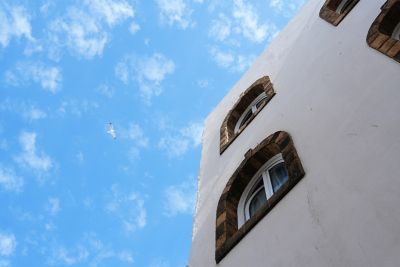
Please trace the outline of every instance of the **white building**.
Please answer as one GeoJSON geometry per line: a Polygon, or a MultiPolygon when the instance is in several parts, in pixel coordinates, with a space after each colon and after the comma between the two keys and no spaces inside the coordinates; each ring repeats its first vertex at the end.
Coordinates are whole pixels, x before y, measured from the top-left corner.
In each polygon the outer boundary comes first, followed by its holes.
{"type": "Polygon", "coordinates": [[[309,0],[299,13],[279,35],[207,118],[203,138],[203,147],[198,185],[198,198],[193,230],[193,239],[189,263],[189,267],[240,266],[400,266],[400,6],[400,0],[309,0]]]}

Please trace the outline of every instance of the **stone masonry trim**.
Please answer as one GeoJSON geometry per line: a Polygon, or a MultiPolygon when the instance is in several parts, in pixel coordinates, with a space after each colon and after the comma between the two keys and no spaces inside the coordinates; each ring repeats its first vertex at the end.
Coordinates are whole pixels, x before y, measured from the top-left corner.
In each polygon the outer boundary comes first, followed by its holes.
{"type": "Polygon", "coordinates": [[[272,84],[268,76],[264,76],[256,81],[245,91],[241,94],[238,100],[233,107],[228,113],[223,122],[220,129],[220,154],[222,154],[228,147],[240,134],[250,123],[257,115],[268,103],[275,94],[272,84]],[[246,109],[258,95],[259,95],[263,92],[265,92],[267,96],[267,100],[257,111],[245,124],[236,134],[234,131],[235,127],[240,117],[246,109]]]}
{"type": "Polygon", "coordinates": [[[292,140],[289,134],[283,131],[279,131],[269,136],[253,149],[251,149],[245,154],[245,158],[230,178],[223,191],[218,203],[216,215],[216,242],[215,259],[218,264],[252,228],[296,185],[305,174],[292,140]],[[278,191],[273,194],[254,216],[247,221],[238,230],[237,217],[237,209],[240,198],[246,186],[262,165],[271,158],[281,152],[287,168],[289,179],[278,191]]]}
{"type": "Polygon", "coordinates": [[[337,13],[336,10],[341,2],[346,0],[327,0],[322,7],[319,14],[320,18],[324,19],[324,20],[333,25],[336,26],[342,21],[353,8],[359,1],[360,0],[356,0],[353,2],[351,4],[347,9],[346,11],[341,14],[337,13]]]}
{"type": "Polygon", "coordinates": [[[369,30],[367,37],[367,42],[370,47],[377,50],[400,63],[400,41],[395,39],[391,38],[394,28],[400,21],[400,0],[388,0],[381,8],[381,12],[372,24],[369,30]]]}

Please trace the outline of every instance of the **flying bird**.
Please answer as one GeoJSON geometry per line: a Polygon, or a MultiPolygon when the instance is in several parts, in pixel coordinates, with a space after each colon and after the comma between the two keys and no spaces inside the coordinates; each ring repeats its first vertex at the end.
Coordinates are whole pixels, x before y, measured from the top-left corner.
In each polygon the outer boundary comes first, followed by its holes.
{"type": "Polygon", "coordinates": [[[113,139],[116,139],[116,132],[114,128],[112,123],[110,122],[108,125],[107,133],[110,134],[113,139]]]}

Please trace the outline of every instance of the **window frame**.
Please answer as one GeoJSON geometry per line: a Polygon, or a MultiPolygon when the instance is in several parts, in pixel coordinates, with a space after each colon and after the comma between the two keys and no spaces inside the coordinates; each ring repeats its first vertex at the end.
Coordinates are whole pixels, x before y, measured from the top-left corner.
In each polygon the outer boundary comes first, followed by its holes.
{"type": "Polygon", "coordinates": [[[267,200],[271,198],[274,193],[270,176],[269,175],[269,170],[279,164],[284,162],[281,152],[267,161],[252,178],[244,190],[240,199],[237,210],[238,225],[239,229],[244,223],[250,219],[249,208],[250,203],[252,198],[258,191],[258,189],[253,192],[254,186],[256,186],[260,180],[260,177],[263,181],[263,186],[266,196],[267,200]],[[251,194],[251,196],[248,195],[251,194]]]}
{"type": "Polygon", "coordinates": [[[265,99],[266,99],[267,102],[268,95],[264,92],[261,93],[261,94],[257,96],[257,98],[253,100],[253,101],[246,109],[242,114],[238,120],[235,127],[234,132],[236,134],[243,130],[252,118],[257,115],[257,111],[263,107],[262,105],[258,108],[255,106],[265,99]],[[245,118],[249,111],[252,113],[250,117],[246,120],[244,124],[243,123],[244,118],[245,118]]]}

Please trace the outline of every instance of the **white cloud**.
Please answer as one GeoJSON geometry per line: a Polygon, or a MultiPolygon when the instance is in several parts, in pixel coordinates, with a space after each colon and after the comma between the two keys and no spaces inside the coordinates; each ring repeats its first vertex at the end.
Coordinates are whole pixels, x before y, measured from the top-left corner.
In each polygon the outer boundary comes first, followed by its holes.
{"type": "Polygon", "coordinates": [[[133,192],[126,194],[121,191],[118,185],[113,185],[111,189],[112,193],[111,197],[105,207],[106,211],[114,216],[120,221],[124,231],[127,233],[130,233],[145,227],[147,222],[147,212],[144,206],[144,199],[137,193],[133,192]]]}
{"type": "Polygon", "coordinates": [[[17,244],[15,236],[12,234],[0,232],[0,256],[11,256],[14,252],[17,244]]]}
{"type": "Polygon", "coordinates": [[[232,23],[230,19],[225,15],[223,14],[219,14],[218,19],[212,21],[212,23],[211,27],[209,31],[210,36],[212,36],[215,40],[219,41],[223,41],[229,37],[231,33],[232,27],[232,23]]]}
{"type": "Polygon", "coordinates": [[[134,34],[140,30],[140,26],[135,22],[132,22],[129,27],[129,30],[131,34],[134,34]]]}
{"type": "Polygon", "coordinates": [[[104,31],[98,23],[95,17],[88,13],[73,7],[69,9],[65,18],[60,18],[52,22],[50,26],[50,31],[51,33],[50,38],[56,51],[52,52],[54,58],[59,57],[59,51],[65,44],[73,54],[89,59],[102,54],[105,46],[108,40],[108,33],[104,31]]]}
{"type": "Polygon", "coordinates": [[[67,265],[74,265],[80,263],[85,262],[89,255],[89,253],[86,249],[86,248],[82,246],[78,246],[77,248],[70,250],[69,250],[64,247],[60,247],[56,248],[53,252],[52,258],[49,263],[61,263],[67,265]]]}
{"type": "Polygon", "coordinates": [[[212,58],[217,64],[219,66],[223,68],[227,69],[232,72],[242,72],[248,68],[249,68],[256,58],[256,56],[254,55],[249,55],[247,56],[238,54],[231,51],[230,52],[226,52],[219,49],[213,46],[210,50],[210,54],[212,58]]]}
{"type": "Polygon", "coordinates": [[[242,0],[234,0],[233,11],[233,17],[238,23],[238,29],[243,35],[243,36],[252,41],[259,43],[265,40],[268,32],[268,28],[266,24],[260,24],[259,19],[254,7],[250,4],[246,3],[242,0]]]}
{"type": "Polygon", "coordinates": [[[119,252],[117,256],[120,261],[126,263],[131,264],[135,261],[134,260],[132,253],[128,251],[123,251],[119,252]]]}
{"type": "Polygon", "coordinates": [[[6,4],[0,4],[0,43],[3,47],[7,47],[10,41],[13,37],[18,38],[24,37],[29,40],[33,42],[33,36],[32,38],[31,31],[30,16],[25,9],[21,6],[14,6],[10,7],[6,4]]]}
{"type": "Polygon", "coordinates": [[[109,26],[113,26],[122,22],[125,20],[134,16],[134,10],[132,6],[127,2],[123,0],[118,1],[110,0],[86,0],[85,2],[92,12],[98,17],[103,18],[109,26]]]}
{"type": "Polygon", "coordinates": [[[175,70],[175,66],[174,62],[163,55],[158,53],[156,53],[148,57],[141,57],[137,58],[132,56],[128,56],[118,63],[115,69],[116,76],[122,81],[127,84],[130,82],[130,77],[132,76],[139,86],[140,93],[145,102],[149,104],[152,97],[160,95],[163,91],[161,84],[168,74],[172,74],[175,70]]]}
{"type": "Polygon", "coordinates": [[[106,84],[102,84],[98,86],[96,90],[101,94],[109,98],[112,98],[115,92],[115,88],[112,87],[106,84]]]}
{"type": "Polygon", "coordinates": [[[57,215],[60,210],[60,202],[58,198],[50,197],[49,199],[48,197],[48,202],[46,206],[46,209],[52,216],[57,215]]]}
{"type": "Polygon", "coordinates": [[[7,98],[0,102],[0,111],[13,112],[17,113],[19,115],[23,118],[31,122],[37,120],[46,118],[47,116],[46,112],[41,109],[37,107],[33,104],[29,102],[21,101],[9,100],[11,99],[7,98]]]}
{"type": "Polygon", "coordinates": [[[197,80],[197,86],[201,88],[205,88],[209,87],[210,83],[209,80],[205,79],[199,79],[201,80],[197,80]]]}
{"type": "Polygon", "coordinates": [[[109,245],[105,243],[97,237],[97,235],[93,233],[88,233],[90,234],[85,234],[83,238],[74,246],[67,248],[62,245],[53,245],[48,262],[52,265],[59,265],[60,263],[64,265],[73,265],[80,264],[84,266],[96,267],[100,266],[104,266],[104,261],[114,259],[120,261],[121,263],[132,264],[134,260],[132,252],[125,250],[118,251],[114,249],[109,245]]]}
{"type": "Polygon", "coordinates": [[[14,86],[20,86],[32,81],[39,84],[43,89],[52,93],[55,93],[61,89],[62,76],[61,71],[58,67],[48,66],[41,62],[21,62],[16,64],[16,67],[12,70],[7,71],[5,74],[5,79],[8,84],[14,86]]]}
{"type": "Polygon", "coordinates": [[[20,192],[24,184],[24,181],[20,176],[16,175],[13,169],[0,166],[0,186],[5,190],[9,191],[20,192]]]}
{"type": "Polygon", "coordinates": [[[180,28],[185,29],[192,25],[191,18],[192,10],[188,6],[185,0],[156,0],[158,7],[160,10],[160,14],[161,20],[166,22],[167,24],[172,25],[177,24],[180,28]]]}
{"type": "Polygon", "coordinates": [[[16,161],[22,166],[30,168],[35,171],[39,173],[45,173],[51,170],[53,166],[53,162],[51,158],[43,152],[38,152],[36,146],[36,139],[37,135],[33,132],[22,132],[19,137],[19,141],[22,148],[22,152],[16,157],[16,161]]]}
{"type": "Polygon", "coordinates": [[[283,14],[284,16],[289,17],[293,15],[304,3],[304,0],[285,0],[287,1],[281,0],[269,0],[269,5],[274,11],[275,12],[279,14],[283,14]]]}
{"type": "Polygon", "coordinates": [[[47,114],[43,111],[38,108],[32,106],[32,107],[24,112],[23,115],[25,118],[31,121],[42,119],[47,117],[47,114]]]}
{"type": "Polygon", "coordinates": [[[127,128],[117,128],[117,132],[121,133],[120,134],[121,139],[130,141],[130,147],[128,152],[128,156],[131,161],[134,161],[140,158],[140,152],[142,148],[144,148],[148,147],[149,139],[148,139],[140,125],[133,122],[129,123],[129,124],[127,128]]]}
{"type": "Polygon", "coordinates": [[[177,157],[181,156],[187,152],[191,147],[194,148],[201,144],[201,140],[203,128],[203,123],[191,123],[187,126],[179,129],[172,128],[170,133],[168,133],[163,137],[159,140],[158,147],[166,152],[169,157],[177,157]]]}
{"type": "Polygon", "coordinates": [[[170,217],[180,214],[192,214],[194,210],[195,206],[196,188],[194,183],[188,183],[186,182],[181,184],[167,187],[164,193],[166,202],[165,201],[164,211],[166,215],[170,217]]]}
{"type": "Polygon", "coordinates": [[[132,122],[133,123],[130,123],[127,129],[121,129],[121,137],[124,138],[128,139],[134,142],[135,146],[142,147],[147,147],[148,145],[149,140],[148,139],[145,135],[141,127],[137,124],[132,122]]]}
{"type": "Polygon", "coordinates": [[[57,111],[60,116],[69,115],[73,115],[79,117],[80,117],[86,113],[91,112],[98,109],[100,105],[96,102],[84,99],[82,100],[75,99],[71,99],[69,100],[65,100],[61,102],[60,106],[57,111]]]}
{"type": "Polygon", "coordinates": [[[51,44],[51,55],[54,59],[58,59],[62,50],[65,46],[75,55],[89,59],[103,54],[106,45],[110,39],[110,30],[117,25],[134,16],[134,9],[127,1],[123,0],[118,1],[114,0],[85,0],[81,7],[71,6],[67,9],[67,13],[62,17],[51,22],[49,30],[49,40],[51,44]]]}

